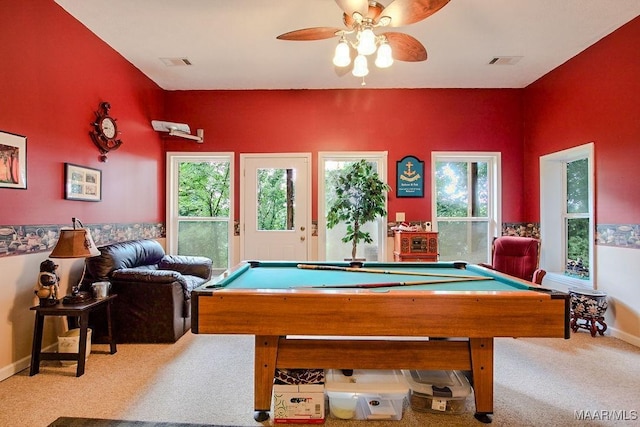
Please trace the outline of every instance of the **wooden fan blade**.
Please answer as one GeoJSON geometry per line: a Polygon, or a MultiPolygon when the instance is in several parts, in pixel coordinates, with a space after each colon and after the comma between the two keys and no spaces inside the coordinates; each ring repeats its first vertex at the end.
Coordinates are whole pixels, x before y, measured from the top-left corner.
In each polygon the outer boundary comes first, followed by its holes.
{"type": "Polygon", "coordinates": [[[368,0],[335,0],[338,5],[344,12],[344,13],[350,17],[352,17],[353,13],[356,12],[360,13],[362,16],[366,16],[369,8],[368,4],[368,0]]]}
{"type": "Polygon", "coordinates": [[[344,29],[329,27],[312,27],[314,28],[309,28],[291,31],[277,36],[277,39],[283,40],[300,41],[306,41],[321,40],[330,38],[334,37],[341,31],[344,29]]]}
{"type": "Polygon", "coordinates": [[[420,21],[432,15],[446,5],[451,0],[393,0],[382,12],[381,17],[388,17],[392,19],[389,26],[394,27],[402,26],[412,24],[420,21]]]}
{"type": "Polygon", "coordinates": [[[383,33],[392,49],[392,55],[395,60],[410,62],[416,62],[425,61],[427,58],[427,51],[420,41],[409,35],[404,33],[392,32],[386,32],[388,33],[383,33]]]}

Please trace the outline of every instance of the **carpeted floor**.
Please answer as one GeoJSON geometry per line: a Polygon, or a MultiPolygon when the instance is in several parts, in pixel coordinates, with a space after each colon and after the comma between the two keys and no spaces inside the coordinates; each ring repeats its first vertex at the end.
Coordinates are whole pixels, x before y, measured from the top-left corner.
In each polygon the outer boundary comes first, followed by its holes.
{"type": "Polygon", "coordinates": [[[135,421],[88,418],[60,417],[47,427],[239,427],[237,426],[225,426],[213,424],[172,423],[166,422],[157,422],[135,421]]]}
{"type": "MultiPolygon", "coordinates": [[[[43,362],[39,375],[29,377],[28,369],[0,382],[0,427],[44,427],[52,424],[61,416],[121,420],[129,425],[175,426],[188,425],[212,426],[270,426],[274,421],[256,422],[253,418],[253,336],[195,335],[189,333],[174,344],[122,344],[115,355],[108,354],[108,345],[94,345],[83,376],[75,378],[75,366],[62,366],[56,361],[43,362]],[[152,423],[135,425],[135,421],[152,423]]],[[[495,371],[493,427],[532,426],[633,426],[639,424],[640,398],[640,348],[608,336],[592,338],[587,332],[578,331],[569,339],[523,339],[501,338],[495,340],[495,371]]],[[[483,426],[473,416],[473,395],[467,399],[464,412],[458,416],[413,411],[407,404],[400,421],[368,421],[342,420],[327,416],[325,427],[368,427],[483,426]]],[[[75,424],[69,426],[100,424],[75,424]]]]}

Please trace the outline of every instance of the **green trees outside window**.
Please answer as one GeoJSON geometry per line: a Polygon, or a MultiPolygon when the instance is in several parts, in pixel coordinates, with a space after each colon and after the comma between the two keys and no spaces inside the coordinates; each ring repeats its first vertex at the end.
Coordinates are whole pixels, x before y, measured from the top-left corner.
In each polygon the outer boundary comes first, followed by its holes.
{"type": "Polygon", "coordinates": [[[566,211],[565,216],[566,242],[566,274],[585,279],[589,277],[589,229],[590,225],[589,214],[589,188],[588,159],[584,158],[566,163],[566,211]]]}
{"type": "Polygon", "coordinates": [[[230,165],[228,161],[204,161],[200,162],[187,161],[179,163],[178,174],[178,254],[204,256],[212,259],[214,268],[226,269],[229,265],[229,244],[230,198],[230,165]]]}

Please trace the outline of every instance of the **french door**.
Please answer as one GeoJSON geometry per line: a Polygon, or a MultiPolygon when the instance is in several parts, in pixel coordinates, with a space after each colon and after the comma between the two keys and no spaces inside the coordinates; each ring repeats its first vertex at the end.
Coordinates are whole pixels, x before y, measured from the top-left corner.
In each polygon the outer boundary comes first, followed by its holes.
{"type": "Polygon", "coordinates": [[[240,256],[242,260],[308,260],[310,252],[311,222],[310,216],[311,208],[311,183],[310,179],[311,155],[307,153],[281,153],[277,154],[240,154],[241,171],[240,184],[240,256]]]}

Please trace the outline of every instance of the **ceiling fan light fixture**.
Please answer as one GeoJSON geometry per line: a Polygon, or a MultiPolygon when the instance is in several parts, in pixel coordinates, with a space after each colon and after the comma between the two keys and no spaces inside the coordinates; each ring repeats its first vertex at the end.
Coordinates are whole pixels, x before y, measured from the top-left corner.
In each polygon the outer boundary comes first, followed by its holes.
{"type": "Polygon", "coordinates": [[[336,47],[334,56],[333,60],[333,64],[338,67],[344,67],[348,66],[351,62],[349,45],[346,40],[342,38],[336,47]]]}
{"type": "Polygon", "coordinates": [[[386,68],[390,67],[393,63],[392,51],[391,47],[387,42],[383,42],[378,49],[375,64],[378,68],[386,68]]]}
{"type": "Polygon", "coordinates": [[[373,54],[376,50],[376,36],[371,28],[365,28],[358,32],[357,36],[358,40],[357,48],[359,55],[369,55],[373,54]]]}
{"type": "Polygon", "coordinates": [[[380,18],[378,22],[378,26],[388,26],[391,22],[391,18],[387,16],[384,16],[380,18]]]}
{"type": "Polygon", "coordinates": [[[352,73],[355,77],[365,77],[369,73],[367,61],[366,57],[363,55],[359,55],[355,58],[354,63],[354,65],[352,73]]]}

